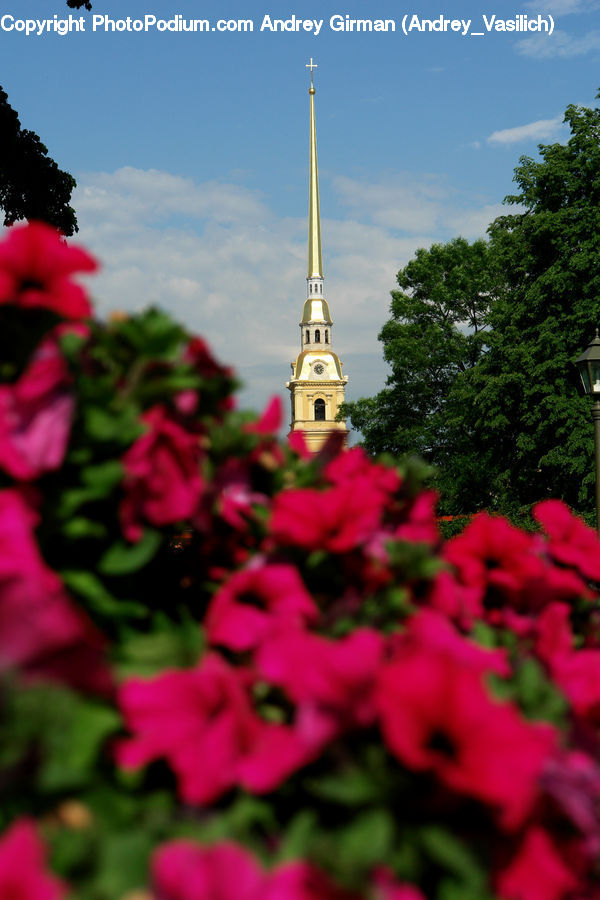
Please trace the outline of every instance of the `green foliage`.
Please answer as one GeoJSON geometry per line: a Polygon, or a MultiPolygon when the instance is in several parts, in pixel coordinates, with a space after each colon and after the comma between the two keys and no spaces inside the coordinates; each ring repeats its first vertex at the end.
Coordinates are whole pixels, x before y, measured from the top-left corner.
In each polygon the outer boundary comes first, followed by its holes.
{"type": "Polygon", "coordinates": [[[0,132],[2,139],[0,146],[0,206],[4,211],[4,224],[9,225],[21,219],[44,221],[56,227],[66,235],[71,235],[78,229],[75,213],[69,203],[76,181],[71,175],[59,169],[57,165],[47,154],[47,149],[34,132],[22,128],[16,111],[9,105],[6,93],[0,87],[0,132]]]}
{"type": "Polygon", "coordinates": [[[351,419],[353,426],[363,433],[366,447],[372,452],[389,451],[398,454],[419,453],[436,464],[445,436],[445,404],[449,389],[459,373],[471,368],[479,359],[485,344],[487,316],[492,297],[490,287],[496,278],[493,256],[488,244],[481,240],[470,244],[461,237],[444,245],[434,244],[428,250],[420,249],[413,260],[398,273],[397,280],[403,291],[392,291],[391,316],[380,333],[385,361],[391,366],[386,388],[374,398],[367,398],[346,405],[344,411],[351,419]]]}
{"type": "Polygon", "coordinates": [[[600,274],[597,263],[600,253],[600,110],[569,106],[564,116],[572,134],[567,144],[540,145],[540,159],[522,157],[514,173],[518,191],[504,200],[516,210],[495,220],[489,228],[489,241],[469,244],[461,238],[420,251],[397,276],[403,292],[393,292],[392,316],[380,333],[384,355],[392,370],[385,389],[375,397],[348,404],[345,411],[364,436],[365,447],[373,453],[385,449],[397,454],[418,452],[439,469],[435,483],[442,493],[442,513],[471,513],[482,507],[496,509],[519,521],[533,503],[548,496],[560,497],[585,515],[591,510],[593,485],[593,439],[588,400],[580,395],[573,362],[590,340],[600,320],[600,274]]]}
{"type": "Polygon", "coordinates": [[[512,503],[526,505],[548,496],[560,497],[584,512],[592,503],[593,475],[593,438],[588,400],[579,394],[577,374],[572,363],[589,342],[600,319],[600,275],[597,264],[600,247],[600,148],[598,141],[600,110],[569,106],[564,117],[572,133],[568,143],[540,146],[540,160],[523,157],[514,174],[520,192],[506,199],[522,209],[494,221],[489,234],[501,258],[506,284],[489,317],[492,327],[488,352],[465,383],[464,398],[471,406],[476,440],[489,462],[489,499],[499,507],[512,503]]]}

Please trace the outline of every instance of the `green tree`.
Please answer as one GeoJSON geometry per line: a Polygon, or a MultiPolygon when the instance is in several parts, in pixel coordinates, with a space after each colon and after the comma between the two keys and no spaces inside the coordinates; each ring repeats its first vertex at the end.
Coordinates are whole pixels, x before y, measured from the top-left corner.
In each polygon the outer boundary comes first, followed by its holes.
{"type": "Polygon", "coordinates": [[[447,401],[453,385],[459,375],[472,368],[480,358],[485,346],[488,314],[498,278],[493,253],[488,242],[479,240],[471,244],[463,238],[457,238],[446,244],[434,244],[428,249],[419,249],[414,259],[398,273],[397,280],[401,290],[392,292],[391,315],[379,334],[385,359],[391,368],[385,389],[373,398],[364,398],[346,405],[344,414],[349,415],[353,426],[363,433],[365,445],[370,452],[418,453],[436,465],[447,453],[448,432],[447,419],[447,401]]]}
{"type": "Polygon", "coordinates": [[[593,439],[588,398],[581,396],[573,361],[589,342],[600,319],[600,110],[570,105],[564,116],[572,134],[566,144],[539,145],[539,158],[521,157],[514,175],[519,192],[504,199],[515,211],[496,219],[489,228],[489,242],[470,246],[461,240],[417,252],[416,258],[397,276],[406,294],[393,293],[392,318],[381,331],[385,358],[393,368],[386,387],[378,396],[347,405],[352,424],[363,432],[365,445],[370,451],[417,452],[439,467],[438,485],[445,494],[446,511],[461,512],[486,507],[512,514],[547,496],[561,497],[581,512],[591,512],[593,484],[593,439]],[[472,295],[480,299],[470,308],[481,318],[465,315],[464,298],[472,295]],[[465,254],[453,263],[451,247],[465,254]],[[444,267],[437,263],[441,253],[447,254],[444,267]],[[469,278],[461,281],[467,259],[469,278]]]}
{"type": "Polygon", "coordinates": [[[522,157],[514,175],[520,192],[506,198],[506,202],[520,207],[515,213],[497,218],[488,232],[501,262],[506,287],[490,312],[491,331],[488,351],[461,387],[465,401],[475,411],[476,440],[489,462],[489,503],[508,510],[511,505],[527,505],[546,496],[560,497],[583,512],[592,506],[593,446],[589,401],[580,394],[572,362],[591,339],[600,320],[600,110],[570,105],[564,116],[572,134],[566,144],[540,145],[540,159],[522,157]]]}
{"type": "Polygon", "coordinates": [[[9,225],[20,219],[36,219],[45,221],[61,230],[67,236],[77,231],[77,222],[74,210],[69,206],[72,191],[76,185],[75,179],[69,174],[61,170],[47,154],[47,149],[34,132],[22,128],[16,111],[10,105],[6,94],[0,87],[0,134],[2,138],[0,145],[0,207],[4,212],[4,224],[9,225]]]}

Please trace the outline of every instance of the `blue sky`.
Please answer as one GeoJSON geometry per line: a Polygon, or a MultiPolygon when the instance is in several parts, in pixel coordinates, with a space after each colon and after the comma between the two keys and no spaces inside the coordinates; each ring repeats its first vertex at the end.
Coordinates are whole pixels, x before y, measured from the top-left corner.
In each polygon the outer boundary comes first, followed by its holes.
{"type": "MultiPolygon", "coordinates": [[[[344,363],[350,400],[381,389],[387,376],[376,335],[387,317],[396,272],[420,247],[461,234],[470,239],[482,236],[512,187],[513,170],[522,154],[536,155],[537,145],[567,138],[561,117],[568,103],[592,105],[600,83],[600,3],[593,0],[439,3],[349,2],[200,3],[193,0],[93,0],[93,13],[83,11],[86,32],[32,34],[0,29],[1,83],[24,126],[37,132],[58,164],[78,178],[74,199],[82,241],[103,261],[103,272],[90,283],[101,313],[159,303],[209,340],[223,361],[235,364],[245,383],[242,405],[260,408],[274,392],[286,398],[285,384],[300,341],[298,323],[305,294],[308,139],[308,60],[318,63],[315,73],[325,287],[335,323],[334,344],[344,363]],[[252,20],[253,32],[114,32],[92,29],[92,14],[117,19],[163,19],[252,20]],[[501,19],[553,17],[554,33],[485,32],[483,14],[501,19]],[[404,14],[422,19],[471,19],[469,33],[401,31],[404,14]],[[332,30],[330,16],[394,20],[396,31],[365,33],[332,30]],[[319,34],[259,31],[265,17],[324,21],[319,34]]],[[[64,0],[0,0],[0,24],[70,15],[64,0]]]]}

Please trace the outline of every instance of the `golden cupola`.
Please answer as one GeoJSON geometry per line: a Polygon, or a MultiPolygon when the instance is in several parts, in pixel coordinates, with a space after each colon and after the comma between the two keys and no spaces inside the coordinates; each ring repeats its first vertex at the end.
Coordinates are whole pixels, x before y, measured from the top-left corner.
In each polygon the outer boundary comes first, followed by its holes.
{"type": "Polygon", "coordinates": [[[307,66],[312,71],[309,91],[310,101],[309,184],[308,252],[307,293],[300,324],[301,334],[301,351],[292,364],[292,379],[286,385],[291,393],[291,431],[303,431],[309,449],[317,451],[333,431],[348,433],[344,421],[335,421],[339,408],[343,402],[347,376],[342,376],[342,363],[332,348],[332,332],[333,324],[328,303],[324,296],[324,282],[322,256],[315,110],[315,93],[313,71],[316,66],[311,59],[307,66]]]}

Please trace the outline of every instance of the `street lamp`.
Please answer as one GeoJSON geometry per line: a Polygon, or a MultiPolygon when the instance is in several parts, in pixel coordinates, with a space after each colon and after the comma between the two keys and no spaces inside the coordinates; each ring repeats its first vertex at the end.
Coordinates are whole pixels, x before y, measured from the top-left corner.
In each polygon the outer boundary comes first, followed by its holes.
{"type": "Polygon", "coordinates": [[[581,377],[585,393],[594,397],[594,402],[592,408],[592,418],[594,425],[595,453],[595,487],[597,531],[600,537],[600,336],[596,328],[595,336],[586,349],[575,362],[581,377]]]}

